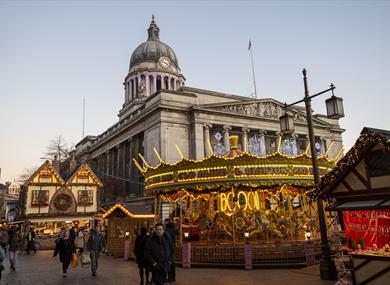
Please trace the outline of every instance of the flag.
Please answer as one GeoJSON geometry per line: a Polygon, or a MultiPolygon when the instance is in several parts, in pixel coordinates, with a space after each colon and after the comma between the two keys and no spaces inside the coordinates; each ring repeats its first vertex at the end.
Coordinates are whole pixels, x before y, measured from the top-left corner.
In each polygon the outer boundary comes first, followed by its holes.
{"type": "Polygon", "coordinates": [[[251,48],[251,40],[249,40],[249,43],[248,50],[252,49],[251,48]]]}

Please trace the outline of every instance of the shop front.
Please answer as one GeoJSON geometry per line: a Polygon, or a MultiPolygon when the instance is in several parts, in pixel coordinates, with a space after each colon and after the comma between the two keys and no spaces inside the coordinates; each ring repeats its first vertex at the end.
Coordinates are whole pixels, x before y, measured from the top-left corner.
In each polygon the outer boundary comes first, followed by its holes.
{"type": "Polygon", "coordinates": [[[355,144],[346,155],[337,164],[335,168],[322,179],[320,186],[314,197],[318,199],[327,199],[331,204],[326,210],[338,212],[340,225],[345,233],[345,244],[349,247],[353,266],[352,271],[354,284],[390,284],[390,162],[390,131],[367,128],[364,128],[355,144]]]}
{"type": "Polygon", "coordinates": [[[145,226],[148,230],[153,227],[153,224],[155,217],[151,210],[144,205],[134,205],[125,203],[123,204],[116,204],[104,213],[102,218],[107,221],[107,251],[109,254],[120,255],[124,255],[126,245],[126,256],[133,256],[134,243],[136,238],[140,233],[140,229],[145,226]]]}

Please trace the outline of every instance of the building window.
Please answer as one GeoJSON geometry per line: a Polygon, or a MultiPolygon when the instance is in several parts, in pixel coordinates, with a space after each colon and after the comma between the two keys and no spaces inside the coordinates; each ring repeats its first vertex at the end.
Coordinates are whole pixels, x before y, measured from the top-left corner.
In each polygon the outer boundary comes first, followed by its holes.
{"type": "Polygon", "coordinates": [[[292,157],[297,155],[297,148],[295,140],[290,136],[287,136],[283,137],[280,148],[280,152],[285,155],[292,157]]]}
{"type": "Polygon", "coordinates": [[[297,149],[298,154],[300,154],[305,153],[308,143],[308,141],[305,135],[298,135],[296,139],[297,149]]]}
{"type": "Polygon", "coordinates": [[[49,199],[49,190],[33,190],[32,193],[32,200],[31,205],[34,206],[41,206],[48,205],[49,199]]]}
{"type": "Polygon", "coordinates": [[[250,132],[248,136],[248,152],[255,155],[262,156],[266,154],[266,149],[264,141],[263,142],[263,137],[260,133],[256,132],[250,132]]]}
{"type": "Polygon", "coordinates": [[[223,143],[223,132],[222,128],[213,128],[210,138],[210,143],[212,147],[213,151],[216,155],[223,155],[226,151],[225,147],[223,143]]]}
{"type": "Polygon", "coordinates": [[[276,132],[267,131],[266,136],[265,134],[265,138],[266,150],[267,154],[272,154],[276,152],[277,150],[278,138],[279,138],[276,132]]]}
{"type": "Polygon", "coordinates": [[[83,206],[92,205],[93,203],[93,190],[79,190],[78,193],[78,204],[83,206]]]}

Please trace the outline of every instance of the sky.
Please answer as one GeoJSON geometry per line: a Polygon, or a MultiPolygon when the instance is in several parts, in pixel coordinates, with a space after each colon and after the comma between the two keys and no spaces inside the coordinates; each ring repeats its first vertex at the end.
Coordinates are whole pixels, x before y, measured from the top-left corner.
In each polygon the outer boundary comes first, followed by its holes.
{"type": "MultiPolygon", "coordinates": [[[[331,82],[336,86],[335,95],[344,99],[345,118],[339,121],[344,130],[343,139],[347,151],[354,143],[364,126],[386,129],[390,129],[388,110],[390,103],[389,85],[390,71],[390,1],[139,1],[0,1],[0,182],[16,180],[25,169],[40,165],[48,142],[61,134],[69,144],[76,144],[82,137],[82,123],[83,97],[86,102],[85,125],[87,135],[98,135],[118,120],[117,115],[124,101],[123,81],[128,71],[131,52],[147,38],[147,30],[153,13],[160,28],[160,39],[172,47],[177,55],[180,67],[187,80],[187,86],[245,96],[253,92],[251,63],[247,44],[251,38],[258,94],[260,98],[270,98],[289,103],[302,99],[304,95],[302,76],[302,69],[307,68],[309,89],[312,94],[328,88],[331,82]]],[[[326,113],[324,102],[328,95],[315,98],[312,105],[315,113],[326,113]]]]}

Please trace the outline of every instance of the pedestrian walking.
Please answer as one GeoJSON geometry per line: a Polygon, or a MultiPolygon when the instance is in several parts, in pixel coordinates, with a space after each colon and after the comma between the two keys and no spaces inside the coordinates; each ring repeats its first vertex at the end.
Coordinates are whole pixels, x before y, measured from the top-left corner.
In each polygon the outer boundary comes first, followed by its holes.
{"type": "Polygon", "coordinates": [[[100,232],[100,228],[99,226],[95,226],[95,228],[91,233],[87,242],[86,249],[90,251],[91,265],[92,276],[96,276],[97,271],[98,267],[98,261],[100,254],[105,248],[106,243],[104,238],[102,234],[100,232]]]}
{"type": "Polygon", "coordinates": [[[8,238],[8,234],[5,228],[3,227],[1,227],[0,230],[0,245],[3,249],[6,254],[7,250],[6,246],[8,242],[9,236],[8,238]]]}
{"type": "MultiPolygon", "coordinates": [[[[165,222],[166,222],[165,227],[165,232],[169,238],[171,242],[173,250],[173,257],[176,251],[176,238],[178,235],[178,231],[175,225],[170,219],[166,219],[165,222]]],[[[168,273],[168,282],[174,282],[176,281],[176,277],[175,262],[172,262],[168,273]]]]}
{"type": "Polygon", "coordinates": [[[149,237],[147,233],[147,228],[142,226],[140,235],[136,238],[135,242],[134,253],[136,257],[136,261],[139,269],[140,283],[140,285],[143,285],[145,280],[145,284],[148,285],[149,283],[149,271],[147,262],[146,262],[144,254],[145,248],[146,243],[149,237]]]}
{"type": "Polygon", "coordinates": [[[20,248],[21,241],[18,228],[12,227],[9,232],[8,234],[9,238],[9,253],[10,269],[13,271],[15,271],[16,267],[17,256],[20,248]]]}
{"type": "Polygon", "coordinates": [[[60,262],[62,263],[63,274],[63,278],[67,276],[67,270],[69,266],[72,259],[72,255],[76,253],[76,248],[75,250],[74,242],[71,241],[69,237],[69,231],[65,231],[62,238],[60,238],[56,244],[55,250],[53,256],[54,257],[58,255],[59,255],[60,262]]]}
{"type": "Polygon", "coordinates": [[[144,253],[147,262],[151,269],[152,275],[152,283],[156,285],[163,285],[166,281],[169,270],[173,261],[173,252],[172,244],[167,235],[164,235],[164,225],[161,223],[157,223],[155,226],[155,230],[152,236],[147,240],[144,253]]]}
{"type": "Polygon", "coordinates": [[[31,227],[28,232],[26,237],[27,241],[27,250],[26,248],[27,254],[30,254],[31,251],[35,251],[33,252],[36,253],[35,242],[36,235],[33,229],[31,227]]]}
{"type": "Polygon", "coordinates": [[[2,272],[5,268],[3,264],[3,260],[5,259],[5,252],[3,248],[1,246],[0,249],[0,280],[1,278],[2,272]]]}
{"type": "Polygon", "coordinates": [[[84,250],[85,245],[85,241],[84,228],[82,227],[80,227],[76,235],[76,240],[75,244],[77,249],[79,249],[79,255],[81,255],[84,250]]]}
{"type": "Polygon", "coordinates": [[[76,236],[76,229],[73,225],[69,231],[69,239],[74,242],[75,242],[76,236]]]}

